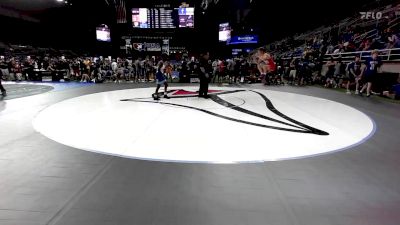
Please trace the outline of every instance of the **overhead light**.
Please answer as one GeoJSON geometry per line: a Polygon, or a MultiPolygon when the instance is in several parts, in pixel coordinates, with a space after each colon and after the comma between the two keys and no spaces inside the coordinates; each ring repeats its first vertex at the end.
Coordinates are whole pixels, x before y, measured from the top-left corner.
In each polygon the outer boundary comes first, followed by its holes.
{"type": "Polygon", "coordinates": [[[58,2],[63,2],[65,0],[55,0],[58,2]]]}

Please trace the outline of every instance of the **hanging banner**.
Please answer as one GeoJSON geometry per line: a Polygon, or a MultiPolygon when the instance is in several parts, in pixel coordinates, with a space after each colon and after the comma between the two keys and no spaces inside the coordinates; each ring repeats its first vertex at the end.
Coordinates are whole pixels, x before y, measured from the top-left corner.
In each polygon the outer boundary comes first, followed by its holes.
{"type": "Polygon", "coordinates": [[[233,36],[227,43],[228,45],[243,44],[257,44],[259,40],[259,39],[258,35],[245,35],[243,36],[233,36]]]}
{"type": "Polygon", "coordinates": [[[162,54],[170,55],[170,47],[169,40],[167,39],[165,40],[163,40],[162,50],[162,54]]]}
{"type": "Polygon", "coordinates": [[[161,46],[160,43],[145,43],[143,44],[145,47],[146,51],[151,52],[161,52],[162,48],[161,50],[161,46]]]}
{"type": "Polygon", "coordinates": [[[143,43],[133,43],[132,45],[134,50],[139,51],[144,51],[144,48],[143,43]]]}

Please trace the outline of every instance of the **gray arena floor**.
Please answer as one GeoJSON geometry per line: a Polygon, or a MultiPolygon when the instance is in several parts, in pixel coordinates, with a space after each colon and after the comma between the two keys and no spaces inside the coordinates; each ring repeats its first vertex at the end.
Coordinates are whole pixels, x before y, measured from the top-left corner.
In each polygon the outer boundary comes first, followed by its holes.
{"type": "MultiPolygon", "coordinates": [[[[85,151],[56,142],[36,131],[32,124],[37,115],[50,106],[65,100],[90,94],[125,89],[152,87],[144,84],[104,84],[52,90],[52,85],[22,84],[6,84],[9,96],[0,102],[0,225],[189,225],[398,225],[400,221],[400,139],[399,135],[400,121],[400,105],[383,101],[375,97],[348,96],[342,93],[317,87],[264,87],[260,85],[244,85],[237,88],[256,89],[266,89],[317,97],[345,104],[362,112],[372,119],[377,127],[375,133],[364,142],[343,151],[337,151],[317,156],[289,160],[231,164],[171,162],[141,160],[85,151]]],[[[215,142],[238,142],[241,140],[221,139],[216,133],[215,142]]],[[[268,141],[253,140],[268,147],[268,141]]],[[[76,124],[76,129],[80,129],[85,124],[76,124]]],[[[349,133],[355,127],[348,126],[349,133]]],[[[187,151],[191,151],[191,146],[187,146],[187,151]]],[[[69,115],[76,118],[81,115],[69,115]]],[[[171,86],[179,89],[177,84],[171,86]]],[[[97,140],[86,140],[93,143],[97,140]]],[[[65,119],[64,114],[59,120],[65,119]]]]}

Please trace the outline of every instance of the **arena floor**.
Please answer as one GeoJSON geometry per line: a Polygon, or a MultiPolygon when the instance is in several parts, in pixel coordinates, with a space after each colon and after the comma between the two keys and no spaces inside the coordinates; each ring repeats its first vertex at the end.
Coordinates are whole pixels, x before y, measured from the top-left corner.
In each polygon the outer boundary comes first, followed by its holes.
{"type": "Polygon", "coordinates": [[[0,102],[0,225],[226,225],[398,225],[400,220],[400,149],[399,144],[400,106],[374,97],[347,96],[343,93],[316,87],[265,87],[261,85],[213,86],[211,99],[199,99],[194,97],[197,86],[173,84],[168,98],[155,103],[150,97],[153,90],[153,84],[105,84],[95,85],[77,84],[29,83],[23,84],[5,83],[9,95],[0,102]]]}

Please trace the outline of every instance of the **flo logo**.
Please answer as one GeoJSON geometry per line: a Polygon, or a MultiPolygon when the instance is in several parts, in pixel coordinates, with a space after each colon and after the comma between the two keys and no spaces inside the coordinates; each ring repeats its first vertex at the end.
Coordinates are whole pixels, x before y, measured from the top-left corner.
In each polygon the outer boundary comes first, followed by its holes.
{"type": "MultiPolygon", "coordinates": [[[[237,118],[233,118],[232,116],[220,114],[203,108],[193,106],[174,103],[173,99],[182,98],[197,98],[198,93],[184,90],[173,90],[168,92],[171,100],[167,101],[155,101],[150,98],[140,98],[126,99],[120,100],[125,102],[129,101],[132,102],[147,103],[174,106],[195,110],[223,119],[252,126],[291,132],[319,135],[329,135],[329,133],[313,127],[291,118],[278,110],[274,105],[271,100],[266,97],[263,93],[253,90],[247,91],[254,94],[254,96],[262,99],[265,103],[265,110],[268,110],[282,119],[277,119],[264,115],[234,104],[221,98],[222,95],[227,95],[242,92],[246,92],[246,90],[239,90],[225,91],[211,90],[209,96],[210,96],[209,100],[229,109],[239,112],[244,115],[243,118],[250,116],[252,117],[256,117],[267,122],[269,121],[283,125],[282,127],[277,126],[267,125],[269,123],[257,123],[237,118]]],[[[161,97],[165,93],[160,93],[161,97]]]]}
{"type": "Polygon", "coordinates": [[[369,19],[374,19],[378,20],[384,18],[389,18],[387,17],[383,17],[383,13],[381,12],[360,12],[361,18],[362,19],[368,20],[369,19]]]}

